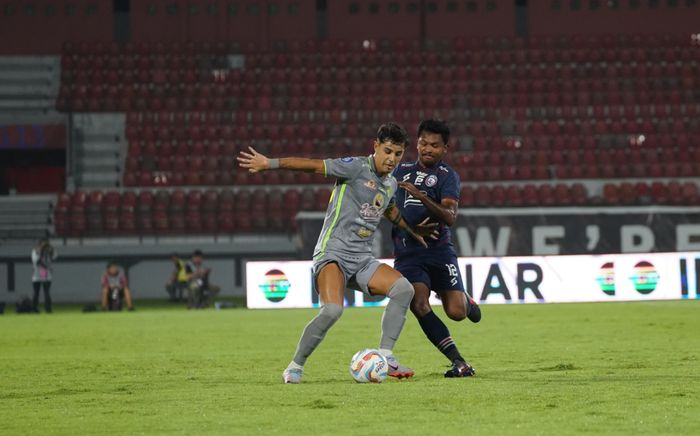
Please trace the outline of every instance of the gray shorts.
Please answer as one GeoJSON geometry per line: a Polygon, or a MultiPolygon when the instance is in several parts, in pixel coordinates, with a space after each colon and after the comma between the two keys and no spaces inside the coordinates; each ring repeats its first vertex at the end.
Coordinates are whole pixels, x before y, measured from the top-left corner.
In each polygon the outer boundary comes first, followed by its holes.
{"type": "Polygon", "coordinates": [[[369,282],[381,263],[369,254],[365,255],[350,255],[330,251],[326,251],[322,256],[314,259],[312,267],[312,282],[314,290],[318,293],[317,282],[318,275],[323,267],[328,264],[334,262],[338,265],[345,278],[346,289],[359,290],[368,295],[372,295],[368,287],[369,282]]]}

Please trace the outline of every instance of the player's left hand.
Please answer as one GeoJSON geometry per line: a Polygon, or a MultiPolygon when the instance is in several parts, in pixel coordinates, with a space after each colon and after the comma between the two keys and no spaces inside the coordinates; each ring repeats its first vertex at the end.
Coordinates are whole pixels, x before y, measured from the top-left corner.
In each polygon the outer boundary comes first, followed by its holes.
{"type": "Polygon", "coordinates": [[[420,235],[414,232],[413,231],[412,235],[414,239],[420,243],[423,248],[428,248],[428,245],[424,238],[420,235]]]}
{"type": "Polygon", "coordinates": [[[255,173],[260,172],[266,170],[270,168],[270,163],[268,158],[255,150],[255,149],[249,146],[248,148],[250,153],[245,151],[241,151],[239,156],[237,157],[240,167],[247,168],[250,173],[255,173]]]}
{"type": "Polygon", "coordinates": [[[439,223],[434,223],[429,222],[430,218],[428,217],[423,220],[423,221],[416,225],[414,229],[417,234],[423,237],[429,237],[433,239],[437,240],[439,236],[439,223]]]}
{"type": "Polygon", "coordinates": [[[421,199],[424,194],[415,186],[412,183],[408,182],[402,181],[398,183],[398,187],[402,188],[407,191],[410,195],[414,197],[414,198],[421,199]]]}

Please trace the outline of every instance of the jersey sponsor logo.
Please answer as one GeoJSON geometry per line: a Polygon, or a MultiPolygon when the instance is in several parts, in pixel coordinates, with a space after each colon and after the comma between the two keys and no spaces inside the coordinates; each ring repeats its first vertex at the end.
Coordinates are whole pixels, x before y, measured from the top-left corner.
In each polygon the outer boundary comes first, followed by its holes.
{"type": "Polygon", "coordinates": [[[416,178],[414,182],[414,185],[418,186],[422,184],[424,180],[428,175],[427,173],[419,171],[417,171],[416,174],[416,178]]]}
{"type": "Polygon", "coordinates": [[[432,187],[436,185],[437,183],[437,176],[431,174],[431,175],[428,176],[425,181],[425,185],[428,187],[432,187]]]}
{"type": "Polygon", "coordinates": [[[411,174],[409,173],[407,174],[406,174],[402,177],[402,181],[406,182],[407,181],[411,178],[411,174]]]}
{"type": "Polygon", "coordinates": [[[373,232],[370,230],[364,227],[361,227],[357,232],[358,235],[363,238],[367,238],[371,236],[373,232]]]}
{"type": "Polygon", "coordinates": [[[439,169],[447,173],[449,173],[449,169],[447,167],[443,166],[439,166],[439,169]]]}
{"type": "Polygon", "coordinates": [[[373,205],[371,205],[368,203],[363,203],[360,209],[360,215],[366,222],[375,223],[379,222],[381,217],[379,209],[373,205]]]}
{"type": "Polygon", "coordinates": [[[376,182],[373,180],[369,180],[364,184],[367,188],[371,189],[376,190],[377,188],[376,182]]]}
{"type": "Polygon", "coordinates": [[[353,161],[355,159],[352,157],[346,157],[339,159],[344,163],[349,163],[353,161]]]}

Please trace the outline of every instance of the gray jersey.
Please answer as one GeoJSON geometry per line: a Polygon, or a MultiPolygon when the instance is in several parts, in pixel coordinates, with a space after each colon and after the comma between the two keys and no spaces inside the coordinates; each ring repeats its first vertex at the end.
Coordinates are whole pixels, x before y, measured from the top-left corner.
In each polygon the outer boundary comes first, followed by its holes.
{"type": "Polygon", "coordinates": [[[314,260],[329,251],[353,254],[371,254],[372,243],[375,232],[385,210],[394,203],[393,197],[397,189],[397,180],[391,175],[379,177],[374,166],[373,157],[351,157],[324,160],[325,174],[338,179],[333,190],[320,235],[314,251],[314,260]]]}

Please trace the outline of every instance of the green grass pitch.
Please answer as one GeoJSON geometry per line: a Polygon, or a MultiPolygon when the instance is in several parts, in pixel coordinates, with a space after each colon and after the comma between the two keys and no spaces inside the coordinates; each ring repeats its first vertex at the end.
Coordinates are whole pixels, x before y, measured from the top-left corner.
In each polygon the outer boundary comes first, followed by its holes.
{"type": "Polygon", "coordinates": [[[349,359],[358,349],[377,346],[381,309],[348,309],[309,361],[302,385],[282,385],[281,373],[291,357],[301,330],[315,310],[258,311],[237,309],[225,310],[143,309],[133,313],[81,313],[65,311],[39,316],[0,315],[0,434],[157,434],[403,434],[569,434],[573,433],[646,434],[697,434],[700,430],[700,301],[633,303],[483,306],[484,318],[480,324],[447,322],[455,340],[479,373],[472,379],[443,379],[448,362],[427,341],[411,315],[395,351],[402,361],[416,370],[416,378],[404,381],[389,380],[379,385],[357,385],[348,374],[349,359]]]}

